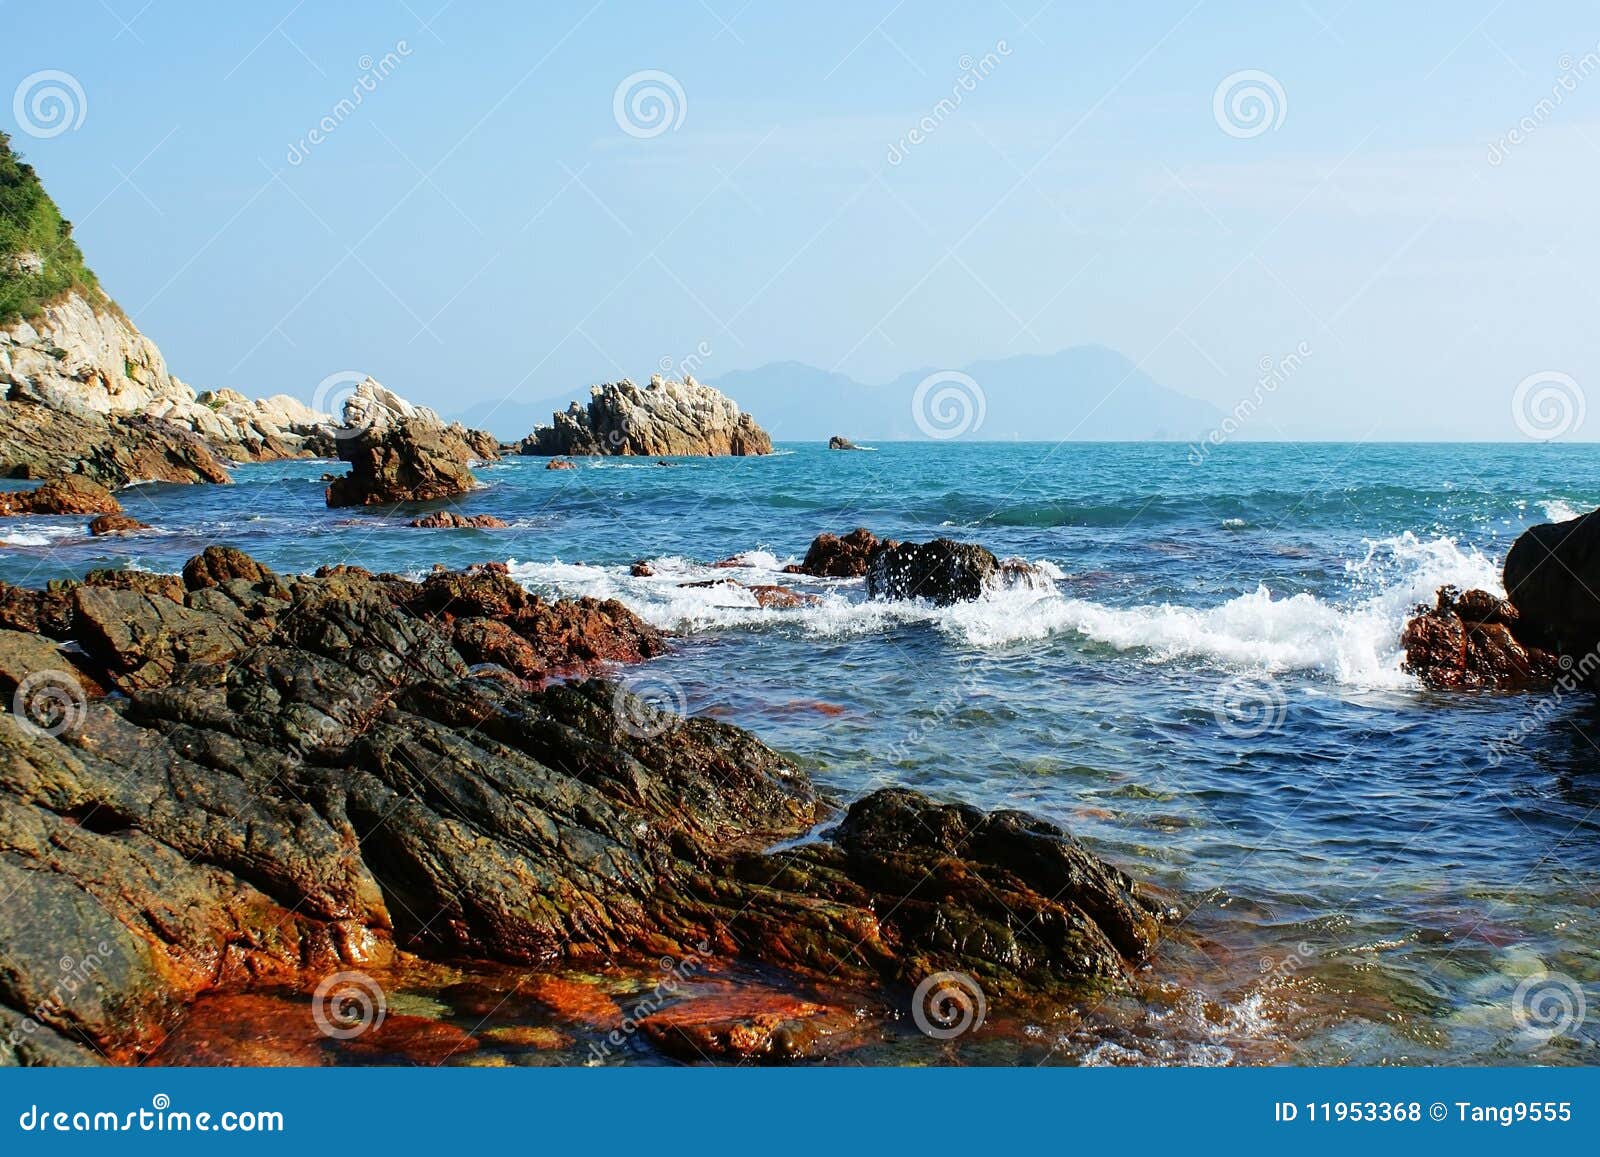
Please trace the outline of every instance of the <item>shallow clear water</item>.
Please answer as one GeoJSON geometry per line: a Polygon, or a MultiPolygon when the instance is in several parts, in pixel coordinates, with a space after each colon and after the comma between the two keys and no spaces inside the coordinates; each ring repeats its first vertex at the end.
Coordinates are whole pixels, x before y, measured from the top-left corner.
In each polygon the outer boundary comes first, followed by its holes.
{"type": "Polygon", "coordinates": [[[300,462],[241,467],[236,487],[144,487],[123,496],[128,512],[160,530],[125,540],[88,540],[81,519],[9,519],[0,529],[0,579],[36,583],[106,565],[172,570],[209,541],[227,541],[288,572],[344,561],[401,572],[498,558],[541,593],[612,595],[681,637],[671,655],[627,675],[644,693],[748,726],[844,797],[887,782],[1051,816],[1135,875],[1158,883],[1187,914],[1136,993],[1034,1028],[1026,1058],[1095,1062],[1600,1062],[1600,719],[1589,701],[1425,692],[1399,670],[1398,633],[1407,611],[1443,583],[1496,588],[1503,552],[1525,526],[1600,506],[1600,447],[1460,445],[1244,445],[1219,447],[1197,465],[1179,444],[914,444],[844,454],[805,444],[764,459],[591,462],[569,472],[517,457],[481,470],[485,486],[457,508],[504,517],[507,531],[435,531],[407,528],[405,515],[325,510],[320,475],[336,465],[300,462]],[[949,609],[866,603],[860,583],[774,575],[820,532],[859,526],[902,539],[954,536],[1049,565],[1052,587],[949,609]],[[1524,989],[1521,1008],[1547,993],[1587,1003],[1589,1018],[1553,1035],[1517,1012],[1519,982],[1548,970],[1577,987],[1524,989]],[[822,598],[804,610],[761,610],[738,588],[679,585],[717,577],[785,584],[822,598]],[[652,559],[653,578],[629,577],[635,559],[652,559]],[[735,554],[748,565],[712,571],[706,564],[735,554]],[[1489,745],[1516,736],[1497,763],[1489,745]]]}

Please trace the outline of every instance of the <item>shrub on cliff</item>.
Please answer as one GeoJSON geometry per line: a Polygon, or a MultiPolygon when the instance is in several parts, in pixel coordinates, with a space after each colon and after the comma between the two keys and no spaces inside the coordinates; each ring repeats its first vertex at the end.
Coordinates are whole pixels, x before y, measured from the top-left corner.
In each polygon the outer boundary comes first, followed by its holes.
{"type": "Polygon", "coordinates": [[[11,147],[9,136],[0,131],[0,325],[37,315],[47,303],[74,289],[86,292],[98,302],[102,297],[95,278],[71,234],[72,228],[43,188],[33,168],[21,160],[11,147]]]}

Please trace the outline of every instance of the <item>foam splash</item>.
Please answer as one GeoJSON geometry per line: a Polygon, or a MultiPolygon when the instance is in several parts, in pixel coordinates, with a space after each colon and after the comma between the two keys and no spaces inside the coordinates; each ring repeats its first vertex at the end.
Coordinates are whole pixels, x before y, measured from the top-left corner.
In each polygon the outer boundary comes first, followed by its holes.
{"type": "Polygon", "coordinates": [[[1069,636],[1162,663],[1190,661],[1250,671],[1316,673],[1342,684],[1366,687],[1405,687],[1415,682],[1401,671],[1400,633],[1414,606],[1431,602],[1442,584],[1502,592],[1496,561],[1447,537],[1420,538],[1410,533],[1366,543],[1363,557],[1346,563],[1347,589],[1336,599],[1306,593],[1276,594],[1265,584],[1216,606],[1200,607],[1169,603],[1117,606],[1069,595],[1070,577],[1047,559],[1036,563],[1051,581],[1040,587],[998,590],[981,600],[949,607],[865,600],[861,580],[817,580],[781,573],[782,561],[764,550],[736,556],[740,566],[712,568],[677,557],[652,560],[653,577],[633,577],[625,568],[511,561],[511,574],[528,586],[555,594],[618,598],[653,626],[685,633],[783,624],[822,638],[869,635],[910,623],[925,623],[972,647],[989,648],[1069,636]],[[799,609],[762,609],[749,591],[727,582],[705,587],[682,584],[720,579],[749,584],[780,582],[817,596],[817,602],[799,609]]]}
{"type": "Polygon", "coordinates": [[[87,533],[82,524],[66,525],[23,521],[9,526],[0,537],[0,545],[23,547],[45,547],[55,541],[67,538],[85,537],[87,533]]]}

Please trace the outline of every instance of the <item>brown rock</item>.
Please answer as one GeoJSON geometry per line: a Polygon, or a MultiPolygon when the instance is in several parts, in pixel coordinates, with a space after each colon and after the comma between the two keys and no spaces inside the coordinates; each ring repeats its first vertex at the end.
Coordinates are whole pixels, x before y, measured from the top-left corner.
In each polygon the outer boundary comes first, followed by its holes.
{"type": "Polygon", "coordinates": [[[450,511],[438,511],[411,521],[408,526],[427,528],[476,528],[480,529],[505,528],[508,524],[493,515],[466,516],[450,511]]]}
{"type": "Polygon", "coordinates": [[[213,545],[205,548],[202,553],[191,558],[183,568],[183,581],[189,591],[199,590],[242,579],[253,584],[267,582],[277,583],[277,576],[272,570],[236,548],[220,545],[213,545]]]}
{"type": "Polygon", "coordinates": [[[759,455],[772,453],[772,443],[766,432],[731,399],[687,376],[680,382],[656,375],[643,390],[628,380],[593,387],[587,408],[574,401],[566,411],[554,413],[551,425],[538,427],[518,448],[525,455],[633,455],[646,457],[716,455],[759,455]]]}
{"type": "Polygon", "coordinates": [[[866,528],[858,527],[842,537],[825,532],[814,539],[802,563],[785,568],[792,573],[800,573],[820,577],[861,577],[867,573],[867,561],[872,551],[881,545],[899,545],[892,540],[880,544],[880,540],[866,528]]]}
{"type": "Polygon", "coordinates": [[[0,514],[78,515],[89,514],[120,514],[122,509],[115,497],[102,485],[81,475],[69,474],[46,482],[35,490],[0,492],[0,514]]]}
{"type": "Polygon", "coordinates": [[[629,570],[632,577],[652,577],[655,573],[653,569],[647,561],[642,560],[634,562],[629,570]]]}
{"type": "Polygon", "coordinates": [[[1403,630],[1404,669],[1432,687],[1457,689],[1470,688],[1517,690],[1548,686],[1565,671],[1558,657],[1523,636],[1520,615],[1511,604],[1479,589],[1460,594],[1454,587],[1440,587],[1435,607],[1419,606],[1403,630]]]}
{"type": "Polygon", "coordinates": [[[548,470],[565,470],[576,469],[576,464],[569,459],[561,458],[554,458],[544,467],[548,470]]]}
{"type": "Polygon", "coordinates": [[[132,533],[150,529],[148,525],[124,514],[102,514],[91,520],[88,526],[91,535],[98,536],[132,533]]]}
{"type": "Polygon", "coordinates": [[[326,502],[329,507],[396,504],[457,497],[476,488],[477,483],[468,466],[478,456],[464,438],[425,413],[420,412],[393,419],[339,440],[338,455],[352,466],[349,475],[334,480],[326,489],[326,502]]]}

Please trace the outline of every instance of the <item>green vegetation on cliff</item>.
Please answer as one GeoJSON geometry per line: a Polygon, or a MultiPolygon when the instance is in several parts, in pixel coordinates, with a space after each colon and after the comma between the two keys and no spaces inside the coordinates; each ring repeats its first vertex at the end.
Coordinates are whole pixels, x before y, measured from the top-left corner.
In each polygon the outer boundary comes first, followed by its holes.
{"type": "Polygon", "coordinates": [[[0,131],[0,325],[37,315],[45,305],[74,289],[88,292],[96,300],[102,299],[94,274],[85,265],[82,253],[71,236],[71,223],[65,220],[41,184],[33,168],[22,161],[12,149],[8,135],[0,131]]]}

